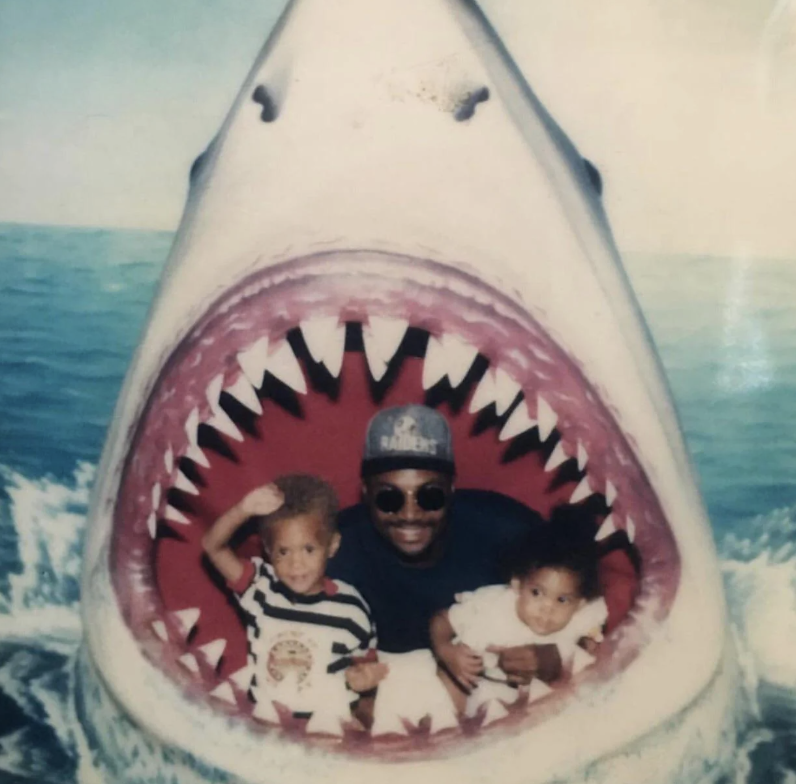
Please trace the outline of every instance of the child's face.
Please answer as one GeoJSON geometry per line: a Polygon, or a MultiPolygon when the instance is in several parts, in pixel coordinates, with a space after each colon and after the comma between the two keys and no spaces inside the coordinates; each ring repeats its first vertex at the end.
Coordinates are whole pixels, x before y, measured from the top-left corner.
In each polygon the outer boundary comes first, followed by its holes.
{"type": "Polygon", "coordinates": [[[340,539],[339,534],[330,532],[323,520],[316,514],[305,514],[277,521],[271,527],[264,545],[277,577],[295,593],[303,595],[317,594],[323,590],[327,561],[338,550],[340,539]]]}
{"type": "Polygon", "coordinates": [[[541,635],[549,635],[561,630],[567,625],[577,610],[584,606],[586,600],[580,595],[580,581],[578,576],[569,569],[552,567],[542,567],[520,579],[516,578],[511,581],[511,586],[517,595],[516,609],[519,619],[534,632],[541,635]]]}

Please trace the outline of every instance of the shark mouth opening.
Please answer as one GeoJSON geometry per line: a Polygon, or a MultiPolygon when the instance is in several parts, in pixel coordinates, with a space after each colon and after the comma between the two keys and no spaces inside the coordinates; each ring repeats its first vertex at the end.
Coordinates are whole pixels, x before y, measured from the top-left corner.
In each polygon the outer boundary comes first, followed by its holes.
{"type": "MultiPolygon", "coordinates": [[[[668,614],[680,581],[680,562],[673,535],[621,423],[621,412],[611,411],[571,357],[518,304],[466,274],[431,261],[369,251],[326,252],[291,260],[255,273],[218,300],[171,353],[154,385],[131,440],[114,514],[111,572],[123,617],[148,659],[182,687],[187,700],[202,701],[261,730],[355,753],[394,757],[428,754],[495,733],[521,731],[559,711],[583,684],[600,684],[622,670],[641,652],[654,628],[668,614]],[[317,473],[335,485],[343,507],[360,501],[359,465],[366,423],[378,409],[418,401],[443,411],[451,424],[456,454],[457,487],[495,490],[527,504],[546,518],[557,504],[590,504],[597,512],[596,539],[622,529],[635,544],[642,560],[640,577],[626,568],[625,553],[616,552],[602,559],[601,580],[609,611],[608,632],[593,664],[543,698],[512,708],[506,718],[482,729],[477,718],[455,730],[436,733],[427,726],[407,727],[408,736],[371,738],[355,729],[336,740],[308,734],[302,721],[286,715],[280,727],[254,721],[248,689],[246,633],[235,607],[203,555],[201,538],[212,522],[251,489],[287,472],[317,473]]],[[[238,545],[241,556],[259,555],[259,542],[254,534],[238,545]]]]}

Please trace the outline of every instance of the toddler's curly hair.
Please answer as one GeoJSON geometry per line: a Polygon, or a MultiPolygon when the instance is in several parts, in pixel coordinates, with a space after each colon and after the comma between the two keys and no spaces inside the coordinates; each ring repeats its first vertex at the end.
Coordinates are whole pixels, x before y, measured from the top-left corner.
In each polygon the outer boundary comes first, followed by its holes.
{"type": "Polygon", "coordinates": [[[318,516],[331,534],[337,527],[336,519],[339,505],[335,491],[329,483],[315,475],[297,473],[280,476],[273,481],[285,498],[282,506],[270,514],[260,517],[258,521],[260,534],[264,541],[267,541],[270,530],[276,522],[287,519],[309,514],[318,516]]]}

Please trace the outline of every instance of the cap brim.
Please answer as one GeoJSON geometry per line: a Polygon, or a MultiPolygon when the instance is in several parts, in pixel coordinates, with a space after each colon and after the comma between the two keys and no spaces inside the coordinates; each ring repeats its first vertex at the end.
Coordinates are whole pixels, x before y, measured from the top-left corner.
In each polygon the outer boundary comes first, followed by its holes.
{"type": "Polygon", "coordinates": [[[435,471],[450,476],[455,475],[455,466],[449,459],[431,458],[427,456],[393,455],[394,456],[367,459],[363,460],[361,466],[361,474],[363,478],[383,473],[404,469],[413,469],[435,471]]]}

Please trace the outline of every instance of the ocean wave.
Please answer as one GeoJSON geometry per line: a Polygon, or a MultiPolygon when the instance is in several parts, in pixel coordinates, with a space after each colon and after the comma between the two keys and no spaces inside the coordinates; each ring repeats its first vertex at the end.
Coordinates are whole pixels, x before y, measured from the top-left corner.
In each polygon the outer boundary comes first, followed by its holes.
{"type": "Polygon", "coordinates": [[[75,750],[75,725],[73,704],[74,686],[73,676],[76,647],[68,654],[55,653],[38,647],[38,640],[32,640],[27,644],[9,643],[5,641],[0,645],[0,700],[2,704],[0,723],[0,781],[10,780],[33,781],[38,783],[68,784],[76,779],[77,756],[75,750]]]}
{"type": "Polygon", "coordinates": [[[70,481],[62,482],[50,477],[31,479],[5,466],[0,466],[0,475],[7,500],[1,522],[5,542],[16,550],[16,563],[7,555],[2,559],[7,580],[0,598],[0,631],[4,638],[49,633],[56,639],[74,637],[80,628],[79,609],[79,592],[82,549],[90,490],[97,468],[88,462],[79,462],[70,481]]]}
{"type": "Polygon", "coordinates": [[[756,516],[745,527],[745,536],[730,532],[719,544],[730,620],[748,699],[747,727],[741,737],[736,754],[736,774],[731,784],[796,784],[796,625],[796,507],[786,507],[756,516]]]}
{"type": "Polygon", "coordinates": [[[785,686],[796,685],[796,555],[796,507],[788,507],[755,517],[746,528],[746,537],[733,532],[724,538],[719,547],[731,621],[755,670],[769,682],[785,686]]]}

